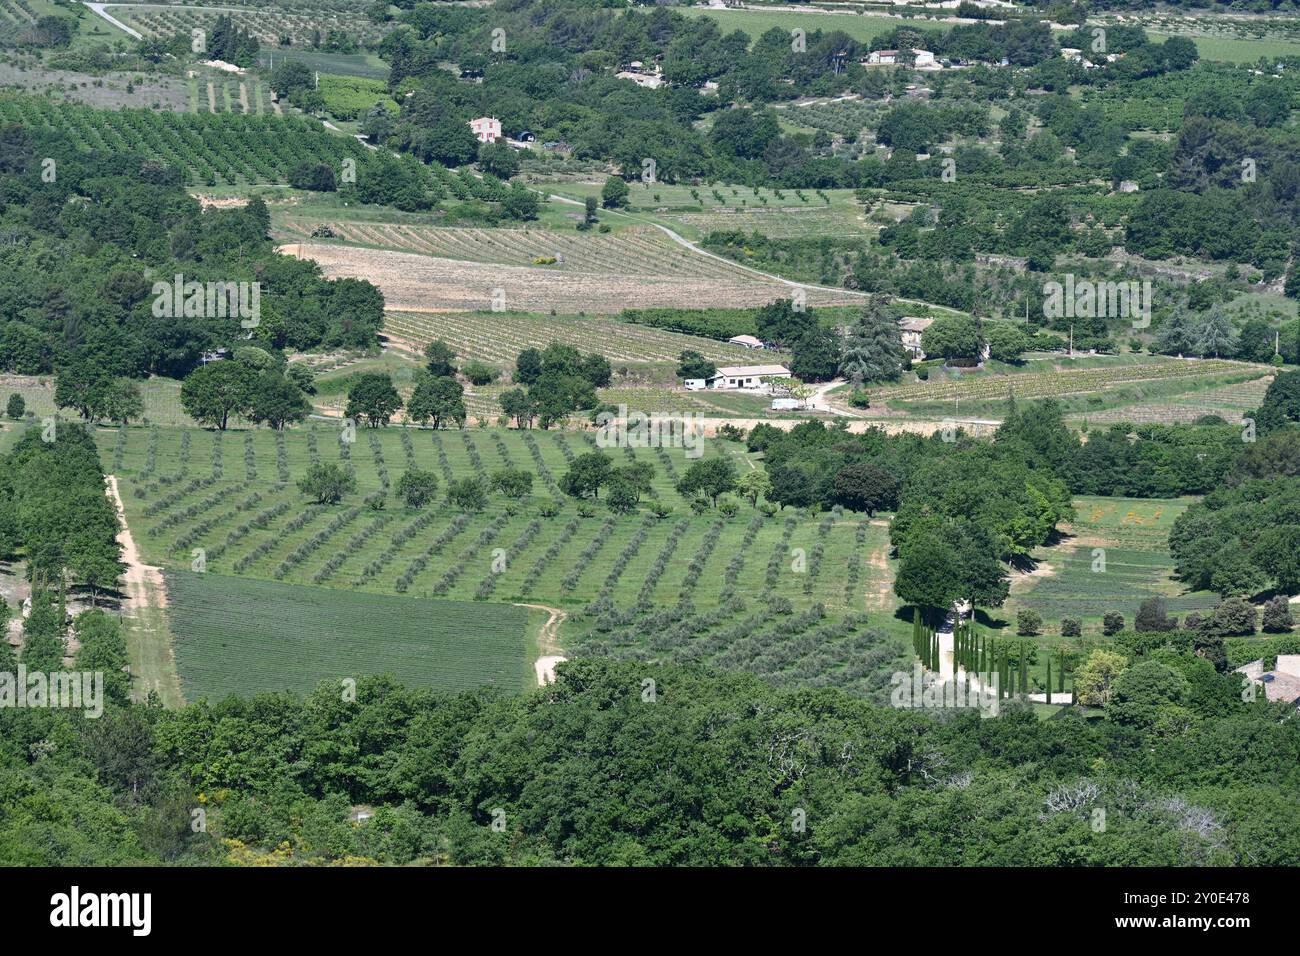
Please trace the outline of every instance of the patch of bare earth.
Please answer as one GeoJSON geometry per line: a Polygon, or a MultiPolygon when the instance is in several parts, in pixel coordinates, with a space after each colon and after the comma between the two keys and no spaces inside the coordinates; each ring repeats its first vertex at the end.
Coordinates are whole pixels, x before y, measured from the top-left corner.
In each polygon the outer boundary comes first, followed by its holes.
{"type": "MultiPolygon", "coordinates": [[[[616,314],[627,308],[688,308],[758,306],[789,295],[789,288],[781,283],[755,277],[739,269],[715,269],[711,263],[707,274],[696,274],[665,259],[662,274],[646,274],[643,261],[628,265],[626,273],[608,269],[585,271],[451,259],[411,253],[329,244],[299,243],[281,245],[280,252],[317,261],[326,277],[366,278],[382,290],[389,310],[430,312],[482,310],[601,314],[616,314]]],[[[809,290],[809,305],[823,305],[843,299],[834,293],[809,290]]]]}
{"type": "Polygon", "coordinates": [[[1038,581],[1058,574],[1058,568],[1046,559],[1041,559],[1031,571],[1013,570],[1009,576],[1009,587],[1012,594],[1032,589],[1038,581]]]}

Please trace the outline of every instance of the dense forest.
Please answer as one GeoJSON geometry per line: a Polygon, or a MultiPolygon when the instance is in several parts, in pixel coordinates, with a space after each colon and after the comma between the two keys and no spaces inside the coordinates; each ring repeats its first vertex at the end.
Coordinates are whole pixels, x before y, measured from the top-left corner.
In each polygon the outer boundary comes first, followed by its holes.
{"type": "Polygon", "coordinates": [[[1114,685],[1114,706],[1103,721],[1072,713],[1048,722],[1013,707],[996,720],[969,714],[945,717],[881,708],[835,691],[779,692],[748,675],[723,676],[696,669],[589,661],[562,666],[558,683],[523,697],[496,700],[478,693],[439,699],[374,677],[359,682],[355,703],[325,685],[304,701],[285,694],[197,703],[175,712],[142,705],[112,708],[99,722],[29,709],[1,713],[0,861],[32,865],[167,862],[443,862],[461,864],[768,865],[1077,865],[1294,864],[1299,857],[1300,723],[1279,719],[1266,703],[1242,704],[1236,680],[1217,675],[1209,661],[1176,651],[1145,652],[1114,685]],[[374,814],[359,823],[359,806],[374,814]]]}
{"type": "Polygon", "coordinates": [[[204,352],[245,343],[271,350],[371,347],[382,319],[383,299],[376,287],[363,280],[325,281],[315,263],[277,254],[268,235],[270,220],[265,203],[256,199],[243,208],[206,210],[185,192],[177,169],[138,156],[89,153],[56,136],[30,133],[20,125],[0,128],[0,311],[6,320],[0,333],[0,368],[23,374],[40,374],[85,360],[107,376],[138,378],[151,374],[181,377],[199,365],[204,352]],[[185,283],[258,283],[261,313],[255,317],[205,317],[210,310],[158,309],[157,282],[171,286],[179,275],[185,283]]]}

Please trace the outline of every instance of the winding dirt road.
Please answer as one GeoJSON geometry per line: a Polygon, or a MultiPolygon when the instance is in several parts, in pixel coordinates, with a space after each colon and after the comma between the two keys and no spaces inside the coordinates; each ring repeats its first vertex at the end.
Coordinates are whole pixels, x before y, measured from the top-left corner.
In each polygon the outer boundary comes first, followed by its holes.
{"type": "Polygon", "coordinates": [[[555,682],[555,667],[568,659],[559,653],[558,638],[559,625],[569,616],[563,610],[544,605],[519,602],[515,605],[545,611],[550,615],[538,634],[538,649],[544,653],[533,663],[539,687],[555,682]]]}

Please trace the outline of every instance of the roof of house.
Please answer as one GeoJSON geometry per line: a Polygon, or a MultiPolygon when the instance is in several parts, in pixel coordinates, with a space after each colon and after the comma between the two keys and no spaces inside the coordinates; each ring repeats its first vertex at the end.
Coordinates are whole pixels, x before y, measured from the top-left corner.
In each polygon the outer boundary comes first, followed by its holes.
{"type": "Polygon", "coordinates": [[[762,340],[754,336],[746,334],[742,334],[731,337],[727,342],[759,347],[765,344],[762,340]]]}
{"type": "Polygon", "coordinates": [[[1281,673],[1300,678],[1300,654],[1293,654],[1287,655],[1279,654],[1276,659],[1275,670],[1281,673]]]}
{"type": "Polygon", "coordinates": [[[1270,671],[1262,675],[1263,686],[1268,700],[1289,703],[1300,701],[1300,678],[1275,671],[1270,671]]]}
{"type": "Polygon", "coordinates": [[[786,377],[791,374],[785,366],[775,364],[767,365],[738,366],[730,367],[718,367],[717,375],[728,377],[781,376],[786,377]]]}
{"type": "Polygon", "coordinates": [[[907,332],[922,332],[930,326],[934,320],[930,318],[909,317],[905,317],[899,320],[900,330],[907,332]]]}

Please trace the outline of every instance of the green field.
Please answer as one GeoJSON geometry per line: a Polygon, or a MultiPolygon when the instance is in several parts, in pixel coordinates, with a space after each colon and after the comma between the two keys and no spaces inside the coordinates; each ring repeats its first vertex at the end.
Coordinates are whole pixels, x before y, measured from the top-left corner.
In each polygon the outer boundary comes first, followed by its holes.
{"type": "MultiPolygon", "coordinates": [[[[571,457],[593,448],[594,433],[474,429],[443,431],[392,428],[361,431],[351,446],[339,442],[337,428],[321,424],[277,434],[269,430],[218,432],[173,428],[100,429],[97,434],[105,470],[118,476],[129,523],[144,561],[183,576],[171,621],[186,697],[248,670],[220,671],[226,655],[234,668],[262,659],[269,687],[295,682],[296,655],[258,657],[257,621],[280,604],[238,594],[242,582],[297,586],[309,600],[398,599],[432,622],[445,600],[483,608],[486,614],[514,601],[558,608],[569,614],[557,639],[563,652],[643,656],[651,651],[623,622],[668,614],[677,625],[656,635],[653,651],[657,659],[694,660],[707,649],[717,666],[752,671],[793,686],[837,685],[867,695],[880,689],[879,670],[898,656],[885,528],[839,510],[820,515],[791,511],[766,519],[744,503],[732,518],[717,511],[694,515],[673,484],[690,463],[682,449],[610,449],[615,461],[646,460],[656,468],[652,493],[636,513],[616,516],[598,500],[585,509],[556,487],[571,457]],[[463,514],[444,501],[415,512],[388,493],[380,510],[375,496],[413,464],[447,479],[486,474],[509,463],[537,475],[532,498],[515,504],[493,494],[483,513],[463,514]],[[358,490],[335,506],[310,505],[294,484],[314,460],[340,461],[355,472],[358,490]],[[196,593],[217,618],[214,601],[185,588],[199,578],[231,592],[232,622],[203,624],[216,635],[195,645],[189,622],[186,606],[196,593]],[[243,651],[220,627],[250,633],[243,651]],[[660,519],[648,510],[655,499],[672,510],[660,519]],[[541,513],[548,499],[562,504],[553,517],[541,513]],[[194,560],[205,562],[206,574],[190,574],[194,560]],[[764,598],[784,598],[790,606],[773,608],[764,598]]],[[[325,662],[308,670],[309,682],[351,670],[404,668],[386,647],[390,629],[386,612],[356,618],[357,643],[326,653],[315,643],[307,651],[325,662]]],[[[729,457],[743,473],[752,466],[741,444],[709,440],[703,454],[729,457]]],[[[491,650],[482,678],[501,685],[500,652],[491,650]]],[[[430,664],[412,655],[413,681],[432,682],[430,664]]]]}
{"type": "MultiPolygon", "coordinates": [[[[772,11],[748,9],[709,9],[686,7],[679,11],[690,16],[708,16],[715,19],[724,33],[742,29],[754,41],[765,32],[775,27],[783,31],[799,28],[809,32],[839,30],[856,40],[865,43],[898,27],[908,26],[926,30],[951,29],[951,24],[916,18],[887,17],[845,13],[820,13],[813,11],[772,11]]],[[[1271,37],[1255,39],[1215,36],[1192,36],[1201,58],[1236,63],[1254,63],[1262,57],[1300,56],[1300,42],[1271,37]]],[[[1152,36],[1168,36],[1151,29],[1152,36]]]]}
{"type": "Polygon", "coordinates": [[[1074,421],[1163,421],[1159,406],[1177,404],[1185,409],[1176,420],[1192,420],[1200,414],[1220,414],[1229,419],[1256,405],[1275,370],[1268,366],[1218,359],[1194,360],[1140,354],[1069,358],[1059,354],[1014,366],[990,366],[984,370],[934,369],[926,381],[907,381],[869,389],[872,405],[923,416],[952,415],[1000,417],[1009,394],[1020,400],[1055,398],[1074,421]]]}
{"type": "MultiPolygon", "coordinates": [[[[344,157],[361,158],[367,151],[356,140],[330,133],[317,122],[305,117],[243,114],[237,113],[227,85],[223,88],[215,116],[203,111],[195,115],[139,109],[102,110],[76,103],[58,102],[22,94],[0,93],[0,122],[21,124],[30,128],[64,133],[92,147],[115,153],[139,153],[186,169],[191,183],[285,183],[290,169],[304,161],[338,163],[344,157]]],[[[207,86],[203,84],[200,106],[207,101],[207,86]]]]}
{"type": "Polygon", "coordinates": [[[285,59],[303,62],[310,70],[346,76],[353,76],[386,81],[390,72],[388,64],[372,53],[345,54],[325,52],[297,46],[286,51],[264,47],[258,56],[258,65],[270,69],[273,57],[276,64],[285,59]]]}
{"type": "MultiPolygon", "coordinates": [[[[1300,56],[1300,42],[1271,38],[1250,39],[1244,38],[1192,36],[1201,58],[1232,63],[1254,63],[1263,58],[1290,57],[1300,56]]],[[[1162,38],[1161,34],[1151,31],[1153,38],[1162,38]]]]}
{"type": "Polygon", "coordinates": [[[525,688],[533,678],[525,634],[529,611],[510,605],[421,600],[178,571],[166,574],[171,622],[176,636],[176,657],[184,694],[188,700],[280,690],[308,693],[323,681],[335,683],[369,674],[393,674],[406,684],[453,692],[488,684],[512,692],[525,688]],[[274,623],[275,640],[267,640],[268,626],[274,623]]]}
{"type": "Polygon", "coordinates": [[[1170,614],[1180,616],[1192,611],[1206,612],[1219,602],[1217,596],[1208,592],[1188,592],[1172,578],[1173,561],[1168,551],[1167,536],[1174,521],[1194,499],[1134,499],[1080,496],[1075,499],[1076,519],[1062,543],[1046,550],[1041,558],[1040,575],[1030,581],[1031,587],[1014,593],[1004,616],[1014,621],[1014,612],[1024,606],[1041,613],[1046,634],[1059,634],[1060,619],[1070,617],[1082,620],[1085,634],[1099,632],[1102,616],[1108,611],[1119,611],[1131,623],[1141,601],[1152,596],[1165,596],[1170,614]]]}
{"type": "MultiPolygon", "coordinates": [[[[167,570],[178,669],[185,696],[224,693],[256,678],[258,687],[306,686],[342,675],[394,670],[399,678],[438,687],[524,684],[523,663],[542,652],[525,636],[527,615],[492,628],[492,641],[446,639],[465,656],[444,668],[409,650],[419,637],[390,626],[389,610],[361,613],[336,627],[356,638],[349,643],[330,640],[331,615],[351,615],[355,600],[393,601],[392,614],[441,623],[464,611],[472,622],[500,621],[513,604],[539,604],[568,614],[558,633],[559,652],[665,662],[692,662],[755,673],[783,687],[835,686],[878,699],[891,671],[906,665],[907,624],[898,618],[886,522],[836,510],[819,514],[790,509],[767,518],[744,503],[732,517],[714,509],[695,515],[674,485],[690,463],[682,449],[609,449],[616,461],[647,460],[655,469],[652,492],[632,514],[615,515],[600,500],[583,505],[561,494],[557,484],[572,458],[596,446],[594,433],[478,428],[435,432],[427,429],[362,429],[353,444],[339,442],[337,427],[319,422],[286,432],[161,428],[100,429],[96,432],[106,472],[118,475],[128,519],[144,561],[167,570]],[[444,499],[420,511],[406,508],[391,491],[404,470],[415,466],[449,479],[486,474],[509,464],[536,474],[533,496],[517,503],[492,494],[482,513],[461,513],[444,499]],[[287,607],[320,605],[326,633],[303,623],[302,647],[282,655],[261,647],[256,634],[268,607],[296,627],[287,607]],[[310,505],[295,483],[313,461],[337,461],[354,472],[358,489],[335,506],[310,505]],[[660,518],[649,509],[654,501],[671,510],[660,518]],[[207,573],[189,572],[197,559],[207,573]]],[[[1011,638],[1018,609],[1035,608],[1044,618],[1044,648],[1058,644],[1061,618],[1081,618],[1086,641],[1099,637],[1102,614],[1115,609],[1131,621],[1144,597],[1164,595],[1174,615],[1211,609],[1217,598],[1209,593],[1185,594],[1173,577],[1166,539],[1169,527],[1191,501],[1081,497],[1060,541],[1037,552],[1038,572],[1014,577],[1010,601],[980,619],[1011,638]]],[[[735,442],[708,440],[703,455],[729,457],[742,473],[762,461],[735,442]]],[[[1041,679],[1045,653],[1032,670],[1041,679]]]]}
{"type": "MultiPolygon", "coordinates": [[[[834,234],[874,235],[879,226],[869,223],[852,190],[779,189],[723,184],[701,186],[631,183],[627,210],[605,210],[600,215],[612,225],[641,222],[659,222],[695,241],[714,231],[761,232],[772,238],[798,238],[834,234]]],[[[600,196],[603,180],[547,180],[543,178],[530,181],[546,192],[576,200],[600,196]]]]}
{"type": "Polygon", "coordinates": [[[855,40],[865,43],[900,26],[912,25],[930,29],[940,26],[923,20],[910,21],[898,18],[840,13],[827,13],[796,11],[771,11],[747,9],[719,9],[696,7],[682,7],[679,12],[689,16],[708,16],[716,19],[724,34],[741,29],[754,41],[769,29],[776,28],[786,31],[799,27],[810,33],[815,30],[830,31],[842,31],[855,40]]]}

